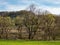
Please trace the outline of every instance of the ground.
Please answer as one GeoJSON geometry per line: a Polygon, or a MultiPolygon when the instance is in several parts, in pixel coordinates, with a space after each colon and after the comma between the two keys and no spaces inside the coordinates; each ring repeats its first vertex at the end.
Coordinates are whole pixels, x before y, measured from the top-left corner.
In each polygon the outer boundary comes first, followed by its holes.
{"type": "Polygon", "coordinates": [[[0,40],[0,45],[60,45],[60,41],[32,41],[20,40],[0,40]]]}

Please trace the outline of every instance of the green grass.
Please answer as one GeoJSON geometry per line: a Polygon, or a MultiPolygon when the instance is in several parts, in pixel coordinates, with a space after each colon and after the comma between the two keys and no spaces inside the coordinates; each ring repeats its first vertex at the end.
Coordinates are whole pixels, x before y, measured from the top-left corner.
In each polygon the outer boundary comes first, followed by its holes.
{"type": "Polygon", "coordinates": [[[20,40],[0,40],[0,45],[60,45],[60,41],[32,41],[20,40]]]}

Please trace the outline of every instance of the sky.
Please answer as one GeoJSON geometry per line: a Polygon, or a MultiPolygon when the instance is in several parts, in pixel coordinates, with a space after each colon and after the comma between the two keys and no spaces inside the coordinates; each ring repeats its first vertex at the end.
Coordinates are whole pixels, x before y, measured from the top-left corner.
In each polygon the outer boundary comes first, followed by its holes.
{"type": "Polygon", "coordinates": [[[29,5],[34,4],[38,5],[38,7],[42,9],[47,10],[50,12],[54,14],[60,14],[60,0],[0,0],[0,11],[17,11],[26,9],[29,5]]]}

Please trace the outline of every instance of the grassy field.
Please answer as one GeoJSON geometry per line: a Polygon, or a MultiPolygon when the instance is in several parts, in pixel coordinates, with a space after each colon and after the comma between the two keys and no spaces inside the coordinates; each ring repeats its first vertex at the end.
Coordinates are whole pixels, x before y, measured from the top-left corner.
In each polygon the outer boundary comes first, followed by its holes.
{"type": "Polygon", "coordinates": [[[0,40],[0,45],[60,45],[60,41],[32,41],[20,40],[0,40]]]}

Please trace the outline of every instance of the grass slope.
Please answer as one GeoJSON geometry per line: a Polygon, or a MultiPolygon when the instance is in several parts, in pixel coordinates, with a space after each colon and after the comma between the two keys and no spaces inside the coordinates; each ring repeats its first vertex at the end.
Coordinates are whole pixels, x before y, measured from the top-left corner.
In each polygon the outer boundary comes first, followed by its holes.
{"type": "Polygon", "coordinates": [[[0,45],[60,45],[60,41],[31,41],[19,40],[0,40],[0,45]]]}

